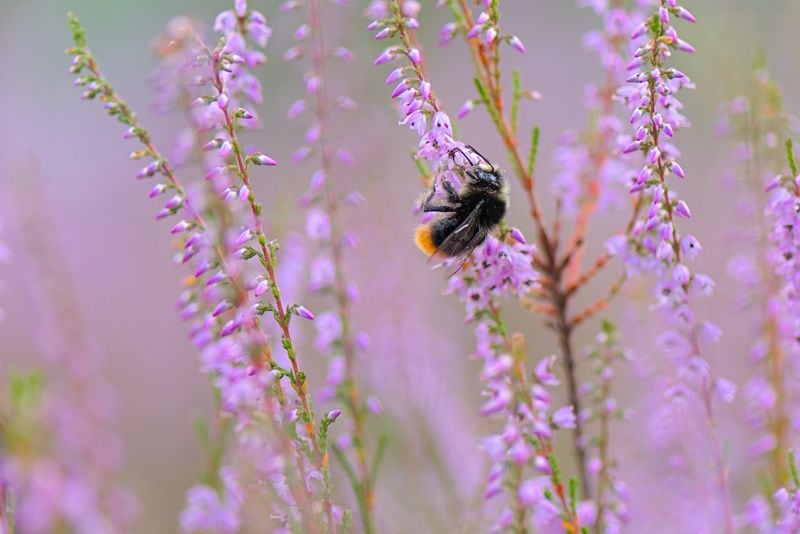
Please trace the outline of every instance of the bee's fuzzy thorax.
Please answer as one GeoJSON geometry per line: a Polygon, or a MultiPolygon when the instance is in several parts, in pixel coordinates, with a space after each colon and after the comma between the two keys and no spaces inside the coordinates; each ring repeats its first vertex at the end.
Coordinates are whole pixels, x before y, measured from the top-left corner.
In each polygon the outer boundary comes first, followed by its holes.
{"type": "Polygon", "coordinates": [[[416,228],[414,240],[419,249],[421,250],[429,256],[435,255],[437,248],[435,244],[434,244],[430,225],[421,225],[416,228]]]}

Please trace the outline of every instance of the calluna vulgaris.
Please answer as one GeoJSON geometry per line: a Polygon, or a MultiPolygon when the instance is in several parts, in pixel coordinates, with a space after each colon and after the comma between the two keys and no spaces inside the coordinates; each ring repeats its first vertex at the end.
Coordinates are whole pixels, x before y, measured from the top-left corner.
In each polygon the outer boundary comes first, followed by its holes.
{"type": "MultiPolygon", "coordinates": [[[[440,524],[471,532],[800,532],[800,480],[794,454],[800,429],[800,177],[790,136],[792,121],[762,61],[757,64],[751,86],[724,106],[720,131],[734,146],[724,192],[736,201],[735,243],[714,243],[728,252],[727,269],[738,289],[732,300],[751,339],[741,355],[720,354],[721,331],[700,299],[711,297],[716,283],[694,266],[702,245],[693,235],[688,195],[676,184],[700,174],[679,161],[682,129],[690,125],[680,98],[695,86],[677,64],[696,49],[677,33],[696,16],[675,0],[578,0],[596,14],[600,25],[582,38],[600,68],[599,79],[584,89],[585,125],[561,134],[554,155],[556,172],[549,187],[541,185],[539,138],[556,136],[522,120],[522,107],[546,97],[523,81],[539,72],[526,49],[551,44],[509,33],[500,0],[437,0],[435,15],[417,0],[373,0],[362,7],[343,0],[286,0],[270,12],[270,4],[236,0],[207,27],[191,17],[175,17],[155,41],[154,109],[185,121],[167,150],[157,147],[149,130],[103,74],[76,16],[68,15],[73,38],[70,71],[85,100],[97,100],[118,123],[141,167],[137,174],[174,242],[173,262],[184,272],[176,308],[213,393],[214,414],[197,428],[206,455],[175,519],[183,532],[396,532],[440,524]],[[476,487],[454,489],[466,479],[450,473],[454,499],[464,518],[442,518],[436,503],[414,502],[414,486],[390,494],[409,494],[409,504],[381,492],[398,481],[429,480],[442,466],[432,443],[422,444],[431,465],[416,465],[420,479],[398,474],[395,459],[417,437],[414,428],[391,428],[399,418],[374,377],[377,358],[359,289],[370,278],[356,267],[363,247],[351,221],[366,217],[365,197],[349,184],[363,169],[341,138],[342,128],[363,115],[337,74],[371,85],[385,69],[386,95],[405,131],[394,133],[391,111],[369,117],[370,128],[412,147],[406,170],[416,168],[421,197],[447,205],[465,186],[465,168],[488,164],[510,185],[511,226],[505,220],[458,258],[425,257],[440,291],[461,304],[474,348],[456,357],[474,359],[470,386],[481,421],[475,424],[470,457],[447,460],[481,467],[476,487]],[[444,53],[464,55],[469,65],[455,109],[423,43],[435,31],[426,22],[445,18],[435,37],[444,53]],[[276,200],[256,193],[266,181],[309,183],[300,197],[289,202],[303,218],[300,226],[284,233],[276,200]],[[289,141],[291,166],[278,166],[279,150],[264,150],[265,134],[290,132],[283,120],[302,124],[305,134],[289,141]],[[280,53],[296,78],[278,77],[266,58],[274,28],[290,28],[289,44],[280,53]],[[463,131],[483,114],[486,145],[504,149],[487,162],[463,131]],[[748,375],[739,388],[720,363],[735,356],[748,363],[748,375]],[[364,15],[366,30],[359,34],[337,32],[333,20],[364,15]],[[273,95],[283,85],[297,93],[287,110],[275,110],[273,95]],[[625,391],[619,386],[634,375],[647,391],[625,391]],[[747,462],[729,452],[744,435],[747,462]],[[654,335],[635,349],[638,325],[654,335]],[[627,311],[616,315],[609,305],[625,298],[627,311]],[[741,415],[732,407],[740,388],[745,406],[741,415]],[[507,55],[530,71],[509,67],[507,55]],[[374,46],[374,55],[350,52],[374,46]]],[[[35,262],[45,329],[59,349],[34,372],[10,370],[0,394],[0,532],[137,532],[136,500],[126,486],[113,410],[99,410],[111,395],[77,309],[78,297],[63,277],[35,196],[20,194],[23,217],[10,218],[35,262]]],[[[423,225],[443,216],[407,205],[423,225]]],[[[10,258],[0,241],[0,265],[10,258]]]]}

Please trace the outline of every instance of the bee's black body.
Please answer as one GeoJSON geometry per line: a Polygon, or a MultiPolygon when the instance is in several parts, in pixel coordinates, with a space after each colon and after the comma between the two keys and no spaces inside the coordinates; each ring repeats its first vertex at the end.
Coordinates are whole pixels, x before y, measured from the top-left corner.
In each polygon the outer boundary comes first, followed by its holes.
{"type": "Polygon", "coordinates": [[[436,190],[434,186],[422,206],[423,212],[437,212],[445,214],[417,230],[417,241],[419,247],[430,255],[449,257],[467,256],[484,241],[490,232],[498,225],[505,215],[508,201],[505,180],[495,167],[487,163],[475,164],[456,166],[465,181],[460,192],[456,191],[452,184],[444,177],[441,182],[447,194],[447,202],[434,204],[433,199],[436,190]]]}

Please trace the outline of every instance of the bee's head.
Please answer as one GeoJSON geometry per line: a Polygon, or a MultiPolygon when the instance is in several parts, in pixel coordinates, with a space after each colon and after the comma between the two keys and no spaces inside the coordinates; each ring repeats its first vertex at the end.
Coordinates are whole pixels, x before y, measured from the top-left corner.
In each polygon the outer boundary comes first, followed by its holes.
{"type": "Polygon", "coordinates": [[[467,163],[466,165],[456,163],[468,177],[470,185],[477,188],[493,191],[499,191],[503,189],[504,185],[504,179],[501,172],[482,155],[469,144],[464,147],[475,156],[481,159],[476,163],[461,147],[453,148],[450,152],[450,157],[455,161],[456,155],[460,155],[467,163]]]}
{"type": "Polygon", "coordinates": [[[499,169],[487,163],[482,162],[466,169],[466,173],[469,177],[471,185],[481,188],[498,191],[502,189],[504,185],[504,179],[499,169]]]}

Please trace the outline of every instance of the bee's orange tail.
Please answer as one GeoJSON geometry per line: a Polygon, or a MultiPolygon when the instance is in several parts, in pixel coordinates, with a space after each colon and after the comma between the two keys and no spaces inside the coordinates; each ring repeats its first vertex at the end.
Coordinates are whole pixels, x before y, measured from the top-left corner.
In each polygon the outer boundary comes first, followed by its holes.
{"type": "Polygon", "coordinates": [[[431,256],[436,253],[436,246],[434,245],[431,233],[431,229],[429,225],[421,225],[416,228],[415,235],[415,242],[419,249],[423,251],[426,255],[431,256]]]}

